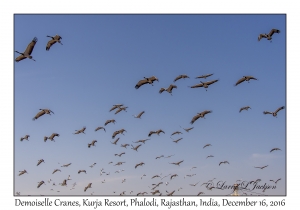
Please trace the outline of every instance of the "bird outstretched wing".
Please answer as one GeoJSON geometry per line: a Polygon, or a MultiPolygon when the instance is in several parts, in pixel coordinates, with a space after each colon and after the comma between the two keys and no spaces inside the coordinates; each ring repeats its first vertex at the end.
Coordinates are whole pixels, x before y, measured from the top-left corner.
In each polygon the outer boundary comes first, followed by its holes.
{"type": "Polygon", "coordinates": [[[281,107],[279,107],[274,113],[278,114],[276,113],[285,108],[284,106],[283,106],[281,107]]]}
{"type": "Polygon", "coordinates": [[[31,54],[38,39],[35,37],[34,38],[31,42],[30,42],[25,51],[25,55],[26,54],[32,55],[31,54]]]}
{"type": "Polygon", "coordinates": [[[258,37],[258,41],[259,41],[263,38],[267,38],[267,35],[265,34],[260,34],[258,37]]]}
{"type": "Polygon", "coordinates": [[[194,116],[191,121],[190,124],[193,124],[196,120],[200,118],[201,115],[198,114],[194,116]]]}
{"type": "Polygon", "coordinates": [[[214,83],[218,81],[219,80],[214,80],[206,82],[207,85],[213,84],[214,83]]]}
{"type": "Polygon", "coordinates": [[[247,79],[244,77],[240,79],[236,82],[235,86],[236,86],[241,83],[245,81],[247,79]]]}
{"type": "Polygon", "coordinates": [[[141,86],[150,82],[146,79],[144,79],[140,80],[136,85],[135,88],[137,89],[141,86]]]}
{"type": "Polygon", "coordinates": [[[275,33],[280,33],[280,30],[276,29],[271,29],[271,30],[268,35],[269,36],[271,36],[275,33]]]}

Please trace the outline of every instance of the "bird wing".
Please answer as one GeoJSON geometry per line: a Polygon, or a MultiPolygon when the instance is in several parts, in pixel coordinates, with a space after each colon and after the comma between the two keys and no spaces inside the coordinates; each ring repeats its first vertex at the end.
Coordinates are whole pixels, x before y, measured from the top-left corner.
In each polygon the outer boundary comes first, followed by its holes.
{"type": "Polygon", "coordinates": [[[116,136],[119,132],[120,131],[115,131],[112,136],[112,138],[115,138],[116,136]]]}
{"type": "Polygon", "coordinates": [[[161,93],[166,90],[165,88],[161,88],[159,91],[159,93],[161,93]]]}
{"type": "Polygon", "coordinates": [[[250,79],[257,80],[255,77],[251,76],[246,76],[246,78],[250,80],[250,79]]]}
{"type": "Polygon", "coordinates": [[[213,84],[214,83],[218,81],[219,80],[214,80],[206,82],[207,85],[213,84]]]}
{"type": "Polygon", "coordinates": [[[206,110],[202,112],[201,111],[200,116],[203,116],[207,114],[213,112],[209,110],[206,110]]]}
{"type": "Polygon", "coordinates": [[[236,86],[241,83],[245,81],[247,79],[244,77],[240,79],[236,82],[235,86],[236,86]]]}
{"type": "Polygon", "coordinates": [[[171,92],[173,88],[177,88],[177,86],[172,84],[168,87],[167,91],[170,92],[171,92]]]}
{"type": "Polygon", "coordinates": [[[140,80],[136,85],[135,88],[137,89],[141,86],[150,82],[146,79],[144,79],[140,80]]]}
{"type": "Polygon", "coordinates": [[[137,116],[138,118],[142,116],[142,113],[143,115],[145,111],[143,111],[137,116]]]}
{"type": "Polygon", "coordinates": [[[191,122],[189,123],[193,124],[196,120],[200,118],[200,115],[197,115],[193,117],[191,122]]]}
{"type": "Polygon", "coordinates": [[[29,54],[30,56],[32,52],[37,41],[37,39],[35,36],[34,38],[31,42],[31,44],[30,42],[26,49],[24,53],[25,54],[29,54]]]}
{"type": "Polygon", "coordinates": [[[174,80],[174,82],[175,82],[183,77],[181,76],[183,75],[181,75],[177,76],[174,80]]]}
{"type": "Polygon", "coordinates": [[[116,114],[122,111],[122,109],[120,108],[114,113],[116,114]]]}
{"type": "Polygon", "coordinates": [[[150,131],[148,135],[149,138],[153,133],[157,133],[154,131],[150,131]]]}
{"type": "Polygon", "coordinates": [[[271,36],[275,33],[280,33],[280,30],[276,29],[272,29],[269,33],[268,36],[271,36]]]}
{"type": "Polygon", "coordinates": [[[190,87],[193,88],[203,87],[203,83],[198,83],[200,84],[197,84],[193,86],[190,87]]]}
{"type": "Polygon", "coordinates": [[[110,110],[110,112],[117,108],[119,108],[119,106],[115,106],[115,104],[110,110]]]}
{"type": "Polygon", "coordinates": [[[49,40],[46,46],[46,50],[49,51],[50,47],[55,43],[56,43],[56,40],[50,39],[52,40],[49,40]]]}
{"type": "Polygon", "coordinates": [[[18,62],[26,58],[24,55],[22,55],[18,56],[15,60],[17,62],[18,62]]]}
{"type": "Polygon", "coordinates": [[[276,113],[285,108],[284,107],[284,106],[280,107],[273,113],[276,113]]]}
{"type": "Polygon", "coordinates": [[[258,37],[258,41],[259,41],[263,38],[267,38],[267,35],[265,34],[260,34],[258,37]]]}
{"type": "Polygon", "coordinates": [[[274,113],[267,111],[262,112],[265,114],[272,114],[274,113]]]}
{"type": "Polygon", "coordinates": [[[33,120],[37,119],[41,116],[45,114],[45,112],[46,111],[42,110],[41,111],[37,113],[35,117],[34,116],[33,120]]]}

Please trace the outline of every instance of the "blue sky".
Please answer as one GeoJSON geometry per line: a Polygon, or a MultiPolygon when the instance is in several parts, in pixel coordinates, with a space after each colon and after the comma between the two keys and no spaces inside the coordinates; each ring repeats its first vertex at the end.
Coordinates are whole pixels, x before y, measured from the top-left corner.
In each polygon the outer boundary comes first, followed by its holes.
{"type": "MultiPolygon", "coordinates": [[[[286,109],[279,112],[277,118],[263,114],[263,111],[274,111],[281,106],[286,106],[286,15],[14,15],[14,50],[24,51],[34,36],[38,39],[32,54],[36,62],[26,59],[14,64],[14,191],[26,195],[88,195],[93,192],[98,195],[117,195],[123,191],[135,193],[146,191],[151,193],[151,185],[163,181],[163,185],[158,188],[163,195],[176,189],[175,195],[197,195],[201,190],[207,195],[229,195],[231,190],[208,190],[201,184],[215,177],[215,182],[224,181],[230,186],[240,179],[246,181],[261,179],[261,184],[275,185],[268,180],[281,178],[274,190],[266,190],[265,195],[286,195],[286,109]],[[148,138],[149,131],[161,129],[166,133],[159,136],[154,135],[136,151],[120,147],[120,145],[148,138]],[[152,86],[148,84],[137,89],[133,88],[139,80],[154,75],[160,80],[152,86]],[[281,30],[280,34],[274,34],[272,43],[265,39],[258,42],[257,38],[260,33],[268,33],[273,27],[281,30]],[[63,45],[54,44],[49,51],[44,50],[49,39],[46,35],[61,35],[63,45]],[[206,90],[202,88],[192,89],[188,87],[205,81],[219,79],[206,90]],[[199,119],[191,126],[190,121],[197,113],[206,110],[213,110],[205,119],[199,119]],[[50,108],[56,114],[44,115],[35,121],[31,120],[41,108],[50,108]],[[127,112],[114,113],[109,111],[113,104],[120,103],[128,107],[127,112]],[[121,138],[116,146],[111,144],[113,132],[123,128],[128,132],[117,136],[121,138]],[[236,81],[245,75],[251,75],[258,79],[235,86],[236,81]],[[171,95],[166,92],[159,94],[159,89],[171,84],[178,85],[171,95]],[[175,179],[150,179],[157,174],[179,174],[175,179]],[[106,131],[94,131],[96,127],[103,126],[107,119],[116,119],[116,124],[105,125],[106,131]],[[55,132],[61,134],[52,142],[44,142],[42,138],[55,132]],[[175,139],[182,137],[184,139],[175,144],[170,137],[174,131],[182,131],[175,139]],[[57,185],[69,176],[73,179],[68,181],[68,188],[57,185]],[[86,125],[86,134],[73,135],[74,131],[80,129],[86,125]],[[179,74],[187,74],[190,78],[173,81],[179,74]],[[206,79],[196,79],[194,77],[210,73],[214,75],[206,79]],[[85,194],[83,189],[90,181],[94,184],[85,194]],[[29,141],[20,142],[20,137],[30,134],[29,141]],[[244,106],[251,106],[250,110],[239,113],[239,109],[244,106]],[[146,111],[141,119],[134,118],[140,111],[146,111]],[[185,160],[179,167],[168,163],[185,160]],[[28,170],[28,174],[18,176],[18,170],[28,170]],[[93,140],[97,140],[96,147],[86,147],[93,140]],[[37,189],[37,182],[44,180],[46,184],[37,189]],[[169,158],[154,159],[161,155],[174,155],[169,158]],[[36,166],[38,159],[44,159],[46,163],[36,166]],[[142,167],[134,168],[141,160],[146,164],[142,167]],[[85,169],[88,174],[76,174],[80,169],[85,169]],[[99,175],[102,168],[111,175],[99,175]],[[73,164],[66,169],[60,166],[71,162],[73,164]],[[229,161],[229,165],[219,165],[219,161],[229,161]],[[277,147],[282,150],[269,153],[273,147],[277,147]],[[265,165],[269,166],[262,170],[253,167],[265,165]],[[119,161],[125,161],[122,166],[113,166],[119,161]],[[127,153],[121,157],[113,155],[122,152],[127,153]],[[181,127],[194,129],[187,133],[181,127]],[[63,171],[52,174],[57,167],[63,171]],[[204,145],[209,143],[213,146],[203,149],[204,145]],[[75,189],[71,190],[73,182],[77,183],[75,189]],[[94,162],[98,163],[92,168],[88,167],[94,162]],[[197,174],[192,177],[184,177],[189,174],[197,174]],[[199,182],[195,188],[189,185],[199,182]],[[209,154],[215,157],[206,159],[209,154]],[[114,172],[123,169],[121,173],[114,172]],[[120,183],[123,178],[126,182],[120,183]]],[[[261,194],[262,189],[246,193],[261,194]]]]}

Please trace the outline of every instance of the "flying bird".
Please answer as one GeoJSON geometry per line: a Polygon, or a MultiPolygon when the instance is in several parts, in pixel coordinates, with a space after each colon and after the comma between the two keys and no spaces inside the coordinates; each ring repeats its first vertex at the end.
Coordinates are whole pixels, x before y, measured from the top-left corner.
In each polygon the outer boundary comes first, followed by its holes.
{"type": "Polygon", "coordinates": [[[56,169],[51,173],[53,174],[57,172],[58,171],[62,172],[61,171],[60,169],[56,169]]]}
{"type": "Polygon", "coordinates": [[[27,139],[31,136],[29,135],[25,135],[25,136],[20,138],[20,141],[23,141],[24,139],[28,141],[30,141],[27,139]]]}
{"type": "Polygon", "coordinates": [[[206,159],[210,157],[215,157],[212,155],[210,155],[206,157],[206,159]]]}
{"type": "Polygon", "coordinates": [[[279,148],[273,148],[273,150],[272,148],[270,152],[277,150],[282,150],[279,148]]]}
{"type": "Polygon", "coordinates": [[[212,74],[205,74],[207,75],[197,76],[196,79],[202,78],[206,79],[208,77],[214,75],[212,74]]]}
{"type": "Polygon", "coordinates": [[[17,62],[18,62],[24,59],[28,58],[34,61],[35,61],[31,55],[31,54],[38,39],[35,36],[34,38],[28,45],[26,49],[23,53],[21,53],[17,51],[14,51],[20,54],[20,56],[19,56],[14,60],[17,62]]]}
{"type": "Polygon", "coordinates": [[[93,168],[96,164],[97,163],[94,163],[90,166],[89,167],[93,168]]]}
{"type": "Polygon", "coordinates": [[[141,116],[146,112],[144,111],[143,111],[137,115],[132,115],[136,118],[141,118],[141,116]]]}
{"type": "Polygon", "coordinates": [[[62,186],[67,186],[67,179],[64,179],[62,183],[58,183],[62,186]]]}
{"type": "Polygon", "coordinates": [[[205,115],[209,113],[213,113],[212,112],[211,110],[206,110],[200,113],[197,113],[197,115],[195,115],[192,119],[190,123],[193,124],[194,122],[200,118],[204,118],[205,120],[205,115]]]}
{"type": "Polygon", "coordinates": [[[268,41],[269,39],[271,43],[272,41],[271,42],[272,38],[272,37],[274,33],[278,33],[279,35],[280,31],[281,30],[275,29],[271,29],[271,32],[270,30],[269,34],[264,33],[266,34],[260,34],[258,37],[258,41],[259,41],[263,38],[267,38],[268,41]]]}
{"type": "Polygon", "coordinates": [[[93,188],[91,187],[92,183],[89,183],[84,189],[84,191],[85,193],[88,188],[93,188]]]}
{"type": "Polygon", "coordinates": [[[166,91],[172,95],[172,90],[175,88],[177,88],[177,86],[172,84],[167,88],[161,88],[159,91],[159,93],[161,93],[165,91],[166,91]]]}
{"type": "Polygon", "coordinates": [[[160,191],[158,190],[156,190],[150,193],[153,195],[157,194],[155,193],[160,193],[160,191]]]}
{"type": "Polygon", "coordinates": [[[242,110],[247,110],[248,112],[249,107],[251,110],[251,107],[250,106],[246,106],[241,108],[240,108],[239,112],[244,111],[242,110]]]}
{"type": "Polygon", "coordinates": [[[104,127],[100,126],[101,127],[98,127],[94,130],[97,131],[101,129],[103,129],[106,133],[106,129],[104,127]]]}
{"type": "Polygon", "coordinates": [[[86,174],[86,170],[79,170],[78,173],[79,175],[82,171],[83,172],[86,174]]]}
{"type": "Polygon", "coordinates": [[[188,132],[194,128],[195,127],[185,128],[184,128],[180,126],[182,128],[187,132],[188,132]]]}
{"type": "Polygon", "coordinates": [[[57,137],[61,136],[57,133],[53,133],[48,137],[45,136],[44,139],[45,143],[47,139],[48,139],[55,142],[54,138],[57,137]]]}
{"type": "Polygon", "coordinates": [[[204,82],[200,81],[200,83],[193,86],[188,86],[191,88],[195,88],[204,87],[206,90],[207,92],[207,87],[208,89],[209,85],[214,84],[214,83],[220,81],[218,80],[211,80],[213,81],[204,82]]]}
{"type": "Polygon", "coordinates": [[[41,160],[38,160],[37,166],[41,164],[43,161],[44,163],[44,159],[39,159],[41,160]]]}
{"type": "Polygon", "coordinates": [[[174,155],[170,155],[164,158],[169,158],[175,155],[173,154],[174,155]]]}
{"type": "Polygon", "coordinates": [[[173,190],[173,191],[167,194],[167,196],[172,196],[174,194],[175,190],[173,190]]]}
{"type": "Polygon", "coordinates": [[[113,119],[109,120],[108,119],[105,123],[105,126],[110,123],[114,123],[114,125],[116,121],[113,119]]]}
{"type": "Polygon", "coordinates": [[[149,138],[152,134],[156,134],[159,135],[161,132],[165,134],[165,132],[161,129],[160,129],[156,131],[150,131],[148,135],[149,138]]]}
{"type": "Polygon", "coordinates": [[[115,166],[117,165],[121,165],[126,162],[119,162],[115,164],[115,166]]]}
{"type": "Polygon", "coordinates": [[[79,130],[74,130],[77,131],[73,134],[77,134],[84,133],[85,135],[85,132],[84,132],[86,129],[85,125],[83,128],[79,130]]]}
{"type": "Polygon", "coordinates": [[[46,183],[43,181],[39,181],[41,182],[38,182],[37,188],[38,188],[42,185],[46,183]]]}
{"type": "Polygon", "coordinates": [[[173,140],[174,143],[178,143],[179,141],[183,139],[184,138],[180,138],[176,140],[173,140]]]}
{"type": "Polygon", "coordinates": [[[119,107],[117,111],[114,113],[116,114],[122,111],[128,112],[125,110],[129,107],[119,107]]]}
{"type": "Polygon", "coordinates": [[[118,142],[120,138],[118,138],[113,142],[110,143],[117,145],[117,141],[118,142]]]}
{"type": "Polygon", "coordinates": [[[149,78],[143,77],[145,78],[141,80],[136,84],[135,88],[137,89],[143,85],[146,84],[151,84],[153,87],[153,82],[155,81],[159,81],[158,78],[157,78],[154,76],[153,76],[149,78]]]}
{"type": "Polygon", "coordinates": [[[144,140],[139,140],[135,142],[132,143],[144,143],[144,145],[146,141],[151,140],[149,139],[142,139],[144,140]]]}
{"type": "Polygon", "coordinates": [[[123,106],[123,104],[117,104],[113,105],[113,106],[110,110],[110,112],[116,109],[117,108],[119,108],[123,106]]]}
{"type": "Polygon", "coordinates": [[[171,136],[177,134],[182,134],[182,132],[178,131],[176,131],[172,133],[171,136]]]}
{"type": "Polygon", "coordinates": [[[179,176],[176,174],[174,174],[170,176],[170,180],[174,179],[172,178],[179,176]]]}
{"type": "Polygon", "coordinates": [[[42,110],[41,111],[37,113],[35,117],[32,119],[35,120],[44,115],[45,114],[49,114],[50,116],[52,112],[54,115],[54,112],[49,109],[40,109],[38,110],[42,110]]]}
{"type": "Polygon", "coordinates": [[[258,167],[254,167],[257,168],[263,169],[269,166],[267,164],[266,166],[258,167]]]}
{"type": "Polygon", "coordinates": [[[219,165],[219,167],[222,163],[225,164],[225,163],[229,164],[229,162],[227,161],[222,161],[224,162],[220,162],[219,165]]]}
{"type": "Polygon", "coordinates": [[[158,178],[158,177],[161,178],[160,175],[154,175],[154,177],[153,175],[151,179],[158,178]]]}
{"type": "Polygon", "coordinates": [[[62,37],[56,34],[54,37],[46,35],[48,36],[46,37],[49,37],[53,39],[49,40],[46,46],[46,50],[49,51],[50,47],[57,42],[61,44],[62,45],[63,45],[60,40],[62,39],[62,37]]]}
{"type": "Polygon", "coordinates": [[[161,156],[158,156],[154,159],[158,159],[164,157],[164,155],[159,155],[161,156]]]}
{"type": "Polygon", "coordinates": [[[115,156],[119,156],[120,157],[124,154],[126,153],[124,152],[123,152],[119,154],[115,154],[115,156]]]}
{"type": "Polygon", "coordinates": [[[19,175],[20,176],[28,172],[25,170],[22,171],[18,171],[20,172],[19,175]]]}
{"type": "Polygon", "coordinates": [[[256,80],[257,80],[255,77],[251,76],[244,76],[236,82],[235,86],[236,86],[245,81],[248,81],[249,84],[249,82],[251,79],[256,80]]]}
{"type": "Polygon", "coordinates": [[[71,165],[73,163],[69,163],[69,164],[62,165],[61,167],[67,167],[71,165]]]}
{"type": "Polygon", "coordinates": [[[271,114],[275,117],[277,117],[277,113],[281,110],[285,108],[283,105],[282,107],[280,107],[274,112],[265,111],[262,113],[267,114],[271,114]]]}
{"type": "Polygon", "coordinates": [[[90,146],[95,146],[95,144],[97,141],[98,140],[93,140],[92,142],[88,144],[88,148],[92,147],[90,146]]]}
{"type": "Polygon", "coordinates": [[[112,136],[112,140],[113,139],[117,136],[115,135],[122,134],[124,135],[123,132],[128,132],[124,129],[120,129],[120,130],[115,131],[112,136]]]}
{"type": "Polygon", "coordinates": [[[174,79],[174,83],[175,82],[180,79],[190,78],[186,75],[180,75],[178,76],[174,79]]]}
{"type": "Polygon", "coordinates": [[[121,144],[121,147],[123,147],[127,149],[127,146],[131,146],[128,144],[121,144]]]}
{"type": "Polygon", "coordinates": [[[213,146],[210,144],[206,144],[203,148],[203,149],[208,146],[213,146]]]}
{"type": "Polygon", "coordinates": [[[195,186],[201,181],[198,182],[194,184],[190,184],[190,186],[195,186]]]}
{"type": "Polygon", "coordinates": [[[137,168],[139,166],[141,166],[145,164],[144,162],[141,162],[137,164],[136,163],[135,168],[137,168]]]}
{"type": "Polygon", "coordinates": [[[178,162],[168,163],[171,164],[178,165],[178,166],[185,160],[183,160],[178,162]]]}
{"type": "Polygon", "coordinates": [[[141,145],[142,147],[142,144],[140,144],[134,147],[132,146],[134,145],[130,145],[133,147],[131,149],[135,150],[136,152],[137,150],[141,145]]]}

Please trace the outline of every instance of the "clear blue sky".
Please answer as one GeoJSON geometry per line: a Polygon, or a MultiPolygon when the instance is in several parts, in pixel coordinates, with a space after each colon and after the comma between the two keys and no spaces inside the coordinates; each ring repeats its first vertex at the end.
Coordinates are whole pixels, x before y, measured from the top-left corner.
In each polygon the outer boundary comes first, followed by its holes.
{"type": "MultiPolygon", "coordinates": [[[[97,195],[117,195],[124,191],[128,194],[133,191],[132,195],[145,191],[150,193],[152,184],[165,183],[157,188],[164,195],[176,189],[175,195],[196,195],[201,191],[208,195],[229,195],[231,190],[207,190],[202,183],[214,178],[214,182],[225,181],[230,186],[240,179],[246,181],[261,179],[260,184],[275,185],[269,180],[281,178],[274,190],[266,190],[265,195],[286,195],[286,109],[279,112],[277,118],[270,115],[264,115],[262,111],[274,111],[281,106],[286,106],[286,16],[282,15],[14,15],[14,50],[23,52],[34,37],[38,39],[32,54],[36,62],[26,59],[14,64],[14,192],[21,192],[21,195],[88,195],[93,192],[97,195]],[[148,138],[149,131],[163,129],[166,134],[154,135],[136,151],[120,147],[120,145],[148,138]],[[137,89],[133,88],[139,80],[154,75],[160,80],[152,86],[148,84],[137,89]],[[280,34],[274,34],[272,43],[265,39],[258,42],[257,38],[260,33],[268,33],[273,27],[281,30],[280,34]],[[45,50],[47,42],[51,39],[45,36],[59,34],[62,38],[63,45],[55,43],[49,51],[45,50]],[[192,89],[188,87],[205,81],[220,79],[206,90],[202,88],[192,89]],[[44,115],[35,121],[31,120],[41,108],[50,108],[56,114],[44,115]],[[199,119],[191,126],[190,121],[197,113],[206,110],[212,110],[212,114],[207,114],[205,119],[199,119]],[[114,113],[109,111],[113,104],[120,103],[128,107],[127,112],[114,113]],[[123,128],[127,131],[121,136],[117,145],[111,144],[113,132],[123,128]],[[243,75],[251,75],[259,80],[233,86],[243,75]],[[166,92],[159,94],[159,89],[171,84],[178,85],[171,95],[166,92]],[[116,124],[105,125],[106,131],[94,131],[96,127],[103,126],[107,119],[116,119],[116,124]],[[178,174],[177,178],[150,179],[157,174],[178,174]],[[43,142],[44,136],[50,136],[53,132],[61,134],[52,142],[43,142]],[[182,138],[176,145],[169,136],[176,131],[182,131],[182,135],[174,135],[173,139],[182,138]],[[172,82],[179,74],[186,74],[191,78],[172,82]],[[73,135],[74,131],[86,126],[86,134],[73,135]],[[195,79],[196,75],[215,74],[207,79],[195,79]],[[70,176],[67,188],[57,185],[70,176]],[[250,110],[239,113],[239,109],[244,106],[251,106],[250,110]],[[92,188],[83,193],[84,187],[92,181],[92,188]],[[168,163],[185,160],[179,167],[168,163]],[[97,140],[96,147],[86,147],[93,140],[97,140]],[[46,184],[37,189],[37,182],[45,180],[46,184]],[[30,135],[29,141],[19,141],[26,134],[30,135]],[[18,176],[19,170],[28,170],[28,174],[18,176]],[[140,119],[133,118],[142,111],[146,112],[140,119]],[[154,159],[161,155],[174,155],[169,158],[154,159]],[[135,169],[134,165],[142,161],[146,164],[135,169]],[[180,126],[185,128],[194,127],[188,134],[180,126]],[[46,163],[36,166],[39,159],[44,159],[46,163]],[[87,174],[76,174],[81,169],[87,170],[87,174]],[[273,147],[277,147],[282,150],[269,153],[273,147]],[[265,165],[269,166],[262,170],[253,167],[265,165]],[[100,175],[100,168],[111,175],[100,175]],[[119,161],[125,161],[122,166],[113,166],[119,161]],[[61,164],[73,163],[67,168],[62,168],[61,164]],[[219,162],[226,160],[230,163],[219,166],[219,162]],[[120,157],[113,155],[122,152],[127,153],[120,157]],[[57,167],[63,171],[52,174],[57,167]],[[213,146],[203,149],[204,145],[209,143],[213,146]],[[94,162],[98,163],[92,168],[88,167],[94,162]],[[197,174],[192,177],[184,177],[189,174],[197,174]],[[125,169],[120,173],[114,173],[120,169],[125,169]],[[78,184],[70,191],[74,182],[78,184]],[[198,182],[197,187],[189,186],[198,182]],[[215,157],[206,159],[209,154],[215,157]]],[[[262,190],[246,191],[246,193],[261,194],[262,190]]]]}

